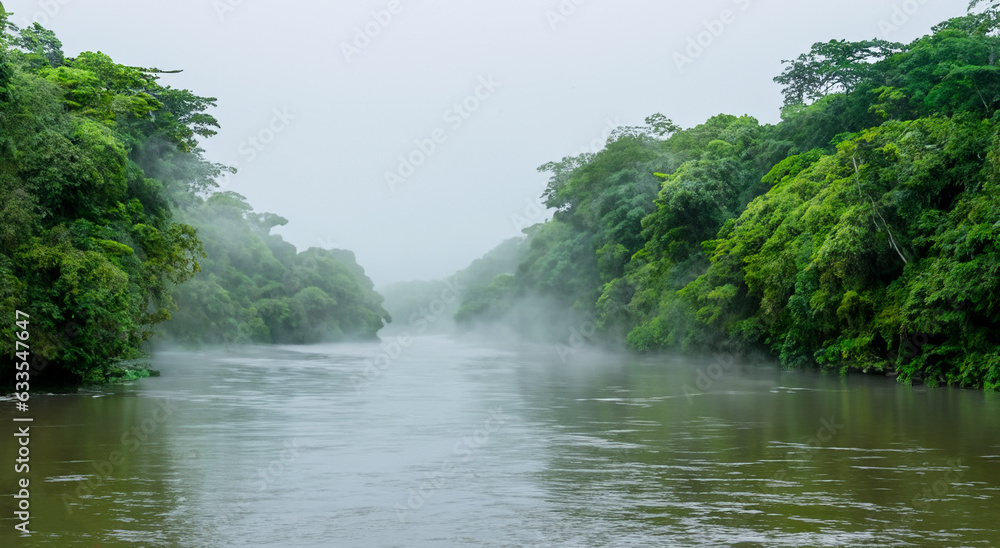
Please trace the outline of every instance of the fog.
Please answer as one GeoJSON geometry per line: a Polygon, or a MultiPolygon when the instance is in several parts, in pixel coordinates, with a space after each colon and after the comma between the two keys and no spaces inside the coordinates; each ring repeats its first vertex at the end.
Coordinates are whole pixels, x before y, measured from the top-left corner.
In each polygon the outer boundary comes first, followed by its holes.
{"type": "Polygon", "coordinates": [[[222,186],[245,195],[256,210],[278,213],[291,221],[278,232],[298,247],[350,248],[379,288],[401,280],[445,278],[521,230],[517,216],[543,220],[533,204],[544,189],[548,177],[535,171],[540,164],[599,147],[614,125],[640,125],[645,117],[659,111],[688,128],[717,113],[749,114],[767,123],[779,120],[780,89],[771,79],[781,71],[781,60],[793,58],[819,40],[885,38],[905,43],[929,31],[933,24],[964,13],[967,1],[867,0],[816,3],[746,0],[699,2],[510,0],[488,3],[381,1],[341,3],[216,0],[176,0],[169,2],[44,0],[5,2],[17,25],[33,19],[56,31],[70,57],[84,50],[101,50],[120,63],[185,72],[163,76],[162,83],[218,98],[219,135],[204,143],[208,158],[240,169],[222,186]],[[415,159],[418,166],[401,166],[400,157],[415,159]]]}

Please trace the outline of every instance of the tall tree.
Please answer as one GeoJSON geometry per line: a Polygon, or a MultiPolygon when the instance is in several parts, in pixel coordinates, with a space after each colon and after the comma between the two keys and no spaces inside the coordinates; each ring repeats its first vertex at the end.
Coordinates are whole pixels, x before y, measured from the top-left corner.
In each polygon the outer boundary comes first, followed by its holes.
{"type": "Polygon", "coordinates": [[[875,64],[902,50],[902,44],[880,40],[871,40],[856,42],[841,40],[815,43],[811,50],[795,59],[781,61],[787,66],[782,74],[773,80],[782,85],[786,105],[808,104],[832,93],[852,91],[861,82],[873,76],[877,70],[875,64]]]}

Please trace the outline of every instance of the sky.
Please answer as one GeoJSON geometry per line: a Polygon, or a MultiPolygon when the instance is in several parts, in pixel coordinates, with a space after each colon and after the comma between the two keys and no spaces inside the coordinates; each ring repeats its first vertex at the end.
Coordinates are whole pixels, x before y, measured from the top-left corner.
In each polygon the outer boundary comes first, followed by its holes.
{"type": "Polygon", "coordinates": [[[934,24],[965,13],[967,0],[840,0],[832,3],[779,0],[509,0],[481,2],[385,0],[348,2],[229,0],[112,1],[108,0],[5,0],[12,22],[36,21],[55,31],[69,57],[84,51],[102,51],[121,64],[184,71],[162,77],[161,83],[218,99],[219,134],[204,142],[207,159],[237,167],[238,173],[220,182],[223,189],[242,193],[256,210],[274,212],[290,221],[276,231],[301,250],[311,247],[351,249],[378,288],[397,281],[445,278],[507,239],[518,235],[525,221],[542,222],[547,215],[537,204],[549,178],[537,166],[584,152],[596,152],[616,125],[642,125],[644,118],[659,111],[686,129],[720,113],[754,116],[764,124],[780,120],[781,92],[772,79],[782,71],[782,60],[797,57],[817,41],[882,38],[906,43],[929,32],[934,24]]]}

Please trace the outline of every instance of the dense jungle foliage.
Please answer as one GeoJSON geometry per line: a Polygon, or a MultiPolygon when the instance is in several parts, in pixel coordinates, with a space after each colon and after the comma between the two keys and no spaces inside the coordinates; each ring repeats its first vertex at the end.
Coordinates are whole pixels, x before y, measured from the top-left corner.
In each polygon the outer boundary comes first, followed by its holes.
{"type": "Polygon", "coordinates": [[[380,298],[350,252],[313,249],[300,253],[269,230],[285,221],[272,214],[255,214],[239,194],[217,192],[216,180],[228,167],[205,160],[199,141],[215,134],[220,124],[207,112],[216,101],[158,83],[165,71],[120,65],[102,53],[86,52],[68,59],[57,36],[37,24],[20,30],[0,11],[0,317],[27,321],[30,348],[16,347],[14,329],[3,329],[0,342],[7,358],[0,369],[5,382],[14,380],[14,359],[31,364],[33,384],[99,382],[142,374],[122,366],[123,361],[139,357],[158,326],[174,317],[164,335],[188,343],[251,342],[312,342],[354,336],[372,337],[388,318],[380,298]]]}
{"type": "MultiPolygon", "coordinates": [[[[451,279],[389,287],[392,306],[409,329],[424,333],[454,321],[463,329],[503,327],[537,339],[559,340],[589,324],[595,341],[620,342],[637,351],[725,351],[771,355],[784,365],[897,375],[902,381],[996,389],[1000,385],[1000,10],[993,4],[973,1],[968,15],[946,21],[909,45],[878,40],[818,42],[775,77],[786,99],[779,124],[762,124],[752,117],[721,114],[686,130],[659,113],[646,119],[646,126],[618,128],[602,151],[561,159],[538,168],[551,176],[542,200],[556,212],[551,221],[525,229],[526,238],[509,241],[451,279]]],[[[216,181],[231,168],[206,160],[199,142],[215,134],[220,124],[209,113],[216,100],[160,84],[164,70],[119,65],[102,53],[86,52],[68,59],[55,35],[37,24],[21,30],[0,17],[0,315],[14,319],[18,310],[30,315],[30,353],[18,355],[14,331],[3,331],[0,340],[12,359],[30,355],[33,374],[49,382],[101,382],[138,374],[122,364],[140,356],[154,334],[184,344],[303,343],[373,336],[390,318],[352,252],[312,248],[301,253],[271,231],[288,221],[271,213],[256,213],[240,194],[219,191],[216,181]]]]}
{"type": "Polygon", "coordinates": [[[551,177],[544,197],[555,219],[527,230],[530,249],[513,277],[499,278],[492,303],[470,292],[458,320],[465,323],[496,319],[525,333],[538,333],[551,318],[512,313],[544,297],[574,317],[561,331],[590,316],[598,327],[595,338],[624,341],[633,350],[726,351],[770,354],[787,367],[816,367],[897,375],[905,382],[1000,388],[1000,41],[996,8],[938,24],[931,33],[907,45],[880,41],[816,43],[810,51],[789,62],[775,81],[783,87],[785,103],[780,124],[766,125],[749,116],[720,115],[684,131],[660,114],[649,118],[645,128],[625,128],[612,136],[604,150],[541,166],[551,177]]]}

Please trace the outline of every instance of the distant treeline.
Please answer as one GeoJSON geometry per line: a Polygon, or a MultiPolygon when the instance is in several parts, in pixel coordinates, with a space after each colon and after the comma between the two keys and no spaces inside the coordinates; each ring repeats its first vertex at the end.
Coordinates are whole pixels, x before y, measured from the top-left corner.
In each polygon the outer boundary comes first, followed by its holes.
{"type": "Polygon", "coordinates": [[[483,257],[472,262],[470,266],[445,280],[402,282],[380,289],[385,298],[385,305],[395,320],[394,327],[405,329],[412,334],[439,333],[450,333],[454,331],[456,321],[463,324],[474,318],[478,320],[499,320],[498,309],[502,304],[496,291],[505,291],[504,286],[513,281],[515,273],[528,248],[527,240],[523,237],[508,239],[483,257]],[[491,306],[490,310],[479,307],[491,306]]]}
{"type": "Polygon", "coordinates": [[[156,325],[167,322],[166,336],[189,343],[258,342],[310,342],[354,336],[372,337],[388,318],[371,283],[349,252],[312,249],[302,253],[268,231],[285,220],[270,214],[255,214],[238,193],[216,193],[216,181],[228,168],[206,160],[198,142],[217,133],[218,121],[206,112],[216,101],[158,83],[162,70],[119,65],[103,54],[88,52],[67,59],[55,34],[38,25],[18,30],[0,8],[0,318],[10,325],[0,331],[0,345],[5,358],[0,370],[3,385],[14,382],[14,359],[30,364],[33,384],[99,382],[140,374],[119,364],[140,356],[156,325]],[[18,310],[28,314],[29,351],[15,356],[14,316],[18,310]]]}
{"type": "Polygon", "coordinates": [[[595,340],[618,341],[637,351],[672,349],[697,352],[722,348],[750,353],[769,353],[787,367],[815,367],[898,375],[901,380],[969,387],[1000,388],[1000,39],[996,8],[943,22],[931,34],[906,45],[879,40],[817,42],[810,51],[791,61],[775,80],[784,87],[785,104],[780,124],[764,126],[749,116],[720,115],[684,131],[662,115],[651,116],[644,127],[620,128],[601,152],[566,158],[539,168],[551,176],[544,198],[555,219],[526,231],[529,241],[518,268],[466,293],[455,317],[465,327],[498,322],[528,335],[553,330],[553,307],[564,317],[557,340],[584,318],[596,318],[595,340]],[[528,313],[543,298],[550,313],[528,313]]]}
{"type": "Polygon", "coordinates": [[[373,284],[350,251],[312,248],[300,253],[278,235],[270,234],[271,229],[288,222],[275,214],[255,214],[243,197],[233,192],[220,192],[181,212],[182,218],[196,228],[207,255],[201,262],[202,272],[193,279],[177,288],[175,295],[178,309],[163,327],[164,337],[188,344],[282,343],[300,344],[372,337],[391,319],[381,305],[382,297],[374,291],[373,284]]]}

